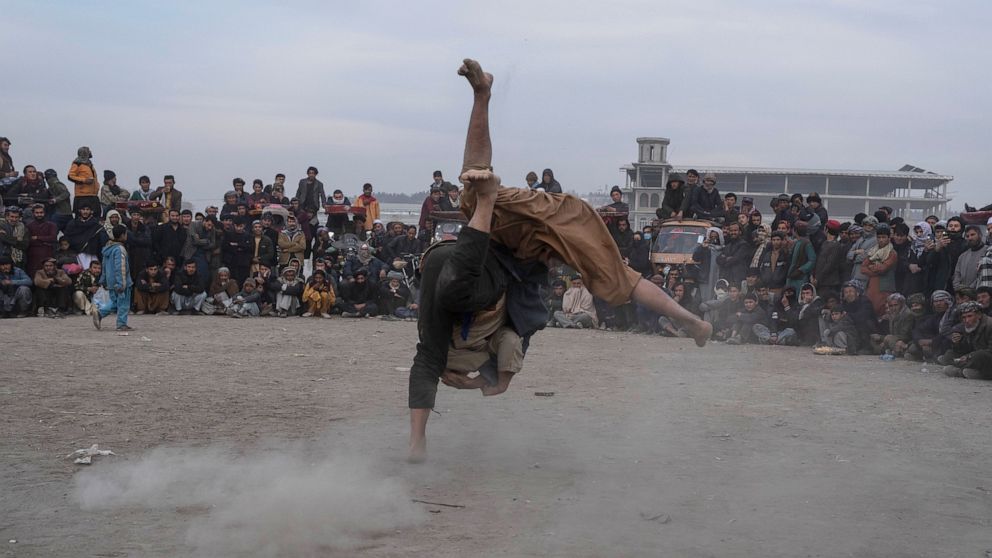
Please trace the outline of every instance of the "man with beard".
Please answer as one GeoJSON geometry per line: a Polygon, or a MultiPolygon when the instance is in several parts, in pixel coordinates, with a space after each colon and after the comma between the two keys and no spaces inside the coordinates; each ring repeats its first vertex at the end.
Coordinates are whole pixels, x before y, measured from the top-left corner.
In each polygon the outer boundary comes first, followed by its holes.
{"type": "Polygon", "coordinates": [[[860,347],[869,340],[871,335],[877,331],[878,320],[872,303],[863,293],[863,286],[860,282],[852,280],[845,284],[841,292],[841,305],[846,315],[852,322],[857,330],[858,346],[860,347]]]}
{"type": "Polygon", "coordinates": [[[440,201],[443,195],[443,191],[439,188],[432,187],[428,195],[422,204],[421,212],[418,224],[419,228],[423,228],[426,220],[430,218],[430,213],[441,210],[440,201]]]}
{"type": "Polygon", "coordinates": [[[117,202],[127,201],[131,194],[125,189],[117,185],[117,177],[114,171],[104,169],[104,181],[99,191],[99,197],[101,205],[105,214],[109,211],[116,208],[117,202]]]}
{"type": "Polygon", "coordinates": [[[153,261],[147,261],[144,269],[137,277],[134,294],[136,314],[155,314],[167,311],[170,300],[170,288],[169,277],[163,273],[157,262],[153,261]]]}
{"type": "Polygon", "coordinates": [[[538,189],[548,193],[563,193],[562,187],[555,177],[552,169],[547,168],[543,170],[541,182],[538,186],[538,189]]]}
{"type": "Polygon", "coordinates": [[[222,237],[221,252],[221,263],[231,270],[231,275],[238,283],[243,285],[245,279],[249,277],[252,254],[251,239],[247,233],[244,221],[239,219],[231,228],[225,227],[222,237]]]}
{"type": "Polygon", "coordinates": [[[885,318],[888,322],[888,334],[871,334],[870,339],[871,345],[875,354],[889,353],[897,357],[902,357],[913,341],[912,335],[916,320],[916,316],[908,306],[905,297],[899,293],[894,293],[887,296],[885,318]]]}
{"type": "Polygon", "coordinates": [[[702,187],[694,188],[689,196],[689,211],[685,216],[690,218],[693,217],[715,221],[723,217],[723,202],[716,186],[716,176],[712,173],[707,173],[704,178],[702,187]]]}
{"type": "Polygon", "coordinates": [[[947,220],[945,231],[937,233],[935,242],[934,251],[931,256],[932,282],[934,289],[954,290],[953,279],[958,259],[967,248],[966,242],[963,235],[965,224],[960,217],[955,216],[947,220]]]}
{"type": "Polygon", "coordinates": [[[54,169],[47,169],[44,173],[44,177],[52,197],[49,201],[49,206],[46,210],[51,216],[52,221],[55,223],[59,231],[63,230],[67,224],[72,218],[72,208],[70,200],[70,194],[66,185],[58,178],[57,173],[54,169]]]}
{"type": "Polygon", "coordinates": [[[23,199],[29,199],[34,203],[42,204],[44,206],[49,205],[52,197],[42,176],[33,165],[26,165],[23,170],[23,176],[13,183],[4,196],[5,205],[21,205],[23,199]]]}
{"type": "Polygon", "coordinates": [[[15,170],[11,156],[9,152],[11,145],[10,139],[4,137],[0,137],[0,190],[9,185],[17,178],[18,172],[15,170]]]}
{"type": "Polygon", "coordinates": [[[46,260],[53,257],[58,234],[57,226],[46,218],[44,205],[37,204],[32,207],[33,220],[26,225],[28,240],[26,263],[26,271],[32,278],[46,260]]]}
{"type": "Polygon", "coordinates": [[[39,312],[43,310],[45,317],[64,317],[64,313],[69,310],[69,297],[72,286],[72,281],[65,272],[57,268],[55,258],[47,258],[33,276],[35,289],[34,293],[36,302],[39,312]]]}
{"type": "Polygon", "coordinates": [[[950,354],[953,358],[953,362],[945,367],[943,371],[947,376],[971,379],[992,380],[992,318],[983,314],[978,302],[968,302],[960,306],[961,323],[951,335],[952,348],[950,354]]]}
{"type": "Polygon", "coordinates": [[[172,209],[164,212],[167,218],[167,222],[159,224],[152,230],[152,251],[156,260],[165,261],[165,257],[172,257],[178,263],[182,262],[181,254],[186,242],[188,231],[180,224],[180,211],[172,209]]]}
{"type": "Polygon", "coordinates": [[[959,254],[952,279],[952,285],[955,291],[966,287],[975,288],[978,284],[980,260],[985,256],[987,249],[983,241],[981,228],[976,225],[967,225],[964,237],[967,248],[959,254]]]}
{"type": "Polygon", "coordinates": [[[208,217],[199,222],[194,222],[189,226],[184,247],[181,253],[184,262],[192,260],[197,263],[197,269],[205,278],[210,276],[211,257],[218,241],[215,229],[217,224],[215,217],[208,217]]]}
{"type": "Polygon", "coordinates": [[[378,296],[378,288],[375,282],[368,280],[368,270],[359,268],[354,274],[354,280],[343,284],[337,304],[341,312],[342,317],[370,317],[378,314],[378,308],[376,303],[378,296]]]}
{"type": "Polygon", "coordinates": [[[301,307],[301,298],[306,285],[298,278],[296,267],[291,265],[283,269],[280,276],[270,279],[269,288],[274,299],[274,308],[277,316],[282,318],[298,315],[301,307]]]}
{"type": "MultiPolygon", "coordinates": [[[[270,268],[275,265],[275,245],[269,237],[265,234],[264,227],[261,221],[257,220],[252,223],[251,236],[249,240],[249,253],[252,261],[263,263],[270,268]]],[[[253,268],[252,273],[256,272],[258,268],[253,268]]]]}
{"type": "Polygon", "coordinates": [[[868,255],[877,245],[876,229],[878,225],[878,221],[873,217],[865,217],[860,227],[852,227],[848,230],[853,234],[860,234],[853,243],[849,249],[847,255],[847,260],[852,267],[852,274],[850,278],[860,281],[866,285],[868,278],[862,270],[862,263],[868,256],[868,255]]]}
{"type": "Polygon", "coordinates": [[[286,226],[278,235],[279,263],[281,268],[287,265],[292,258],[303,260],[306,248],[306,238],[304,232],[299,228],[296,217],[293,214],[286,217],[286,226]]]}
{"type": "Polygon", "coordinates": [[[28,231],[21,219],[21,209],[15,206],[5,208],[4,219],[0,224],[0,255],[9,256],[13,261],[14,267],[23,269],[25,264],[27,250],[30,244],[30,240],[28,236],[28,231]]]}
{"type": "MultiPolygon", "coordinates": [[[[725,245],[716,259],[719,270],[720,278],[725,279],[731,284],[740,286],[746,278],[747,270],[751,262],[754,251],[752,245],[742,239],[740,225],[734,221],[724,228],[725,238],[725,245]]],[[[704,186],[700,191],[705,191],[706,186],[704,186]]]]}
{"type": "Polygon", "coordinates": [[[162,213],[162,223],[167,222],[170,218],[168,214],[172,209],[182,213],[182,192],[175,188],[175,179],[173,175],[165,175],[163,179],[163,186],[157,188],[149,197],[152,200],[160,200],[166,211],[162,213]]]}
{"type": "Polygon", "coordinates": [[[384,261],[391,264],[397,260],[402,260],[404,255],[409,254],[421,254],[424,250],[423,242],[417,238],[417,228],[412,225],[405,228],[405,236],[399,236],[390,241],[384,256],[384,261]]]}
{"type": "Polygon", "coordinates": [[[71,165],[68,175],[68,179],[74,183],[74,194],[73,209],[78,214],[81,206],[88,206],[93,214],[99,216],[101,209],[98,195],[99,185],[96,172],[92,162],[92,153],[89,147],[83,146],[77,149],[77,156],[71,165]]]}

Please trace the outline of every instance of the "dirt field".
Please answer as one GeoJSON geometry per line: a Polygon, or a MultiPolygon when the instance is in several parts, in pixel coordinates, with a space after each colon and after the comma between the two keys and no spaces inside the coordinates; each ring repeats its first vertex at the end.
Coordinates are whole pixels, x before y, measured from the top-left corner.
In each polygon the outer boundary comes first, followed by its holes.
{"type": "Polygon", "coordinates": [[[0,321],[4,367],[0,375],[0,556],[582,556],[954,556],[984,558],[992,554],[992,384],[943,377],[906,362],[885,363],[870,357],[815,357],[806,349],[713,346],[699,351],[689,341],[589,331],[546,330],[536,337],[523,372],[502,397],[490,398],[442,387],[429,427],[430,459],[424,466],[404,463],[407,435],[406,376],[415,340],[415,325],[374,320],[232,319],[133,316],[137,330],[127,337],[93,329],[86,317],[0,321]],[[118,454],[96,459],[92,466],[75,465],[65,455],[95,443],[118,454]]]}

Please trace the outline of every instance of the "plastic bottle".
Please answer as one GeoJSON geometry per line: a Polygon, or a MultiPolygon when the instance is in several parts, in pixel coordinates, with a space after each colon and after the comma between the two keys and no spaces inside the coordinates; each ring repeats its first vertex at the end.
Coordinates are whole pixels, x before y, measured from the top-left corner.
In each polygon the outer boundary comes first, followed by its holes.
{"type": "Polygon", "coordinates": [[[890,362],[895,360],[895,356],[889,351],[887,349],[887,351],[879,357],[883,361],[890,362]]]}

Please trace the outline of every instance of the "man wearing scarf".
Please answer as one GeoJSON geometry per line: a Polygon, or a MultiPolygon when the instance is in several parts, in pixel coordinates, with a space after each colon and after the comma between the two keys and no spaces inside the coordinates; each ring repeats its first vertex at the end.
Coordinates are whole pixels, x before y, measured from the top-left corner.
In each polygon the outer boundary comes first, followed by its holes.
{"type": "Polygon", "coordinates": [[[348,223],[349,221],[347,212],[350,208],[352,204],[349,198],[346,197],[340,189],[335,189],[332,196],[326,200],[326,204],[343,208],[342,212],[327,212],[326,228],[330,231],[339,236],[349,231],[348,223]]]}
{"type": "Polygon", "coordinates": [[[870,300],[877,316],[885,315],[887,296],[896,291],[895,276],[895,268],[898,261],[898,257],[891,244],[891,232],[887,223],[877,226],[876,239],[876,246],[870,250],[861,265],[861,273],[868,278],[867,287],[865,293],[870,300]]]}
{"type": "Polygon", "coordinates": [[[83,269],[88,269],[90,260],[99,259],[102,248],[109,238],[105,230],[93,213],[92,207],[87,204],[82,204],[77,211],[77,217],[68,223],[64,231],[64,237],[68,239],[71,248],[78,253],[79,263],[83,269]]]}
{"type": "Polygon", "coordinates": [[[110,210],[115,208],[118,202],[125,202],[129,199],[130,195],[129,191],[118,186],[116,172],[104,169],[104,181],[99,192],[99,198],[105,214],[110,210]]]}
{"type": "Polygon", "coordinates": [[[373,196],[373,186],[369,183],[363,184],[363,193],[356,200],[354,206],[366,208],[366,213],[365,230],[371,231],[374,221],[380,217],[380,208],[378,200],[373,196]]]}
{"type": "Polygon", "coordinates": [[[93,214],[99,216],[101,211],[100,201],[98,196],[99,184],[96,178],[97,174],[92,162],[92,153],[89,147],[83,146],[77,149],[77,156],[72,163],[69,170],[68,177],[74,184],[74,193],[73,210],[78,214],[79,208],[85,205],[90,207],[93,214]]]}
{"type": "Polygon", "coordinates": [[[6,205],[20,205],[22,198],[30,198],[33,203],[39,203],[43,205],[50,205],[50,201],[52,197],[42,176],[33,165],[26,165],[23,170],[23,176],[14,183],[3,197],[6,205]]]}
{"type": "Polygon", "coordinates": [[[859,281],[863,283],[867,283],[867,276],[863,273],[861,265],[866,258],[868,253],[877,246],[876,229],[878,222],[874,217],[865,217],[862,222],[861,226],[853,226],[848,230],[851,235],[861,234],[852,244],[847,254],[847,260],[852,267],[852,273],[851,278],[859,281]]]}
{"type": "Polygon", "coordinates": [[[142,175],[139,179],[139,189],[136,189],[131,195],[129,199],[132,201],[150,201],[152,192],[150,189],[150,177],[142,175]]]}
{"type": "Polygon", "coordinates": [[[306,247],[306,238],[303,231],[298,225],[297,218],[291,214],[286,217],[286,226],[278,235],[279,263],[280,267],[286,266],[291,259],[296,259],[303,260],[306,247]]]}

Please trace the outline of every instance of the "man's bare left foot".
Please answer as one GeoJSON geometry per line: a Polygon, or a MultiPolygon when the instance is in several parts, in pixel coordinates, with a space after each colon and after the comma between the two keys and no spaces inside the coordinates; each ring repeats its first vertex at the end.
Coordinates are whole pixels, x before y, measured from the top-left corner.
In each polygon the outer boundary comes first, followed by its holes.
{"type": "Polygon", "coordinates": [[[501,394],[506,391],[513,376],[513,373],[504,371],[500,371],[498,374],[498,380],[495,386],[486,385],[481,388],[482,394],[485,396],[493,396],[501,394]]]}
{"type": "Polygon", "coordinates": [[[485,379],[481,375],[471,378],[467,375],[452,371],[445,371],[441,377],[441,382],[448,386],[458,389],[477,389],[486,385],[485,379]]]}
{"type": "Polygon", "coordinates": [[[478,95],[490,95],[491,89],[493,82],[493,76],[483,71],[480,64],[476,61],[472,59],[466,58],[458,70],[458,74],[466,77],[472,87],[474,92],[478,95]]]}
{"type": "Polygon", "coordinates": [[[696,319],[692,324],[686,324],[686,329],[699,347],[704,347],[711,336],[713,332],[713,328],[711,324],[705,321],[696,319]]]}

